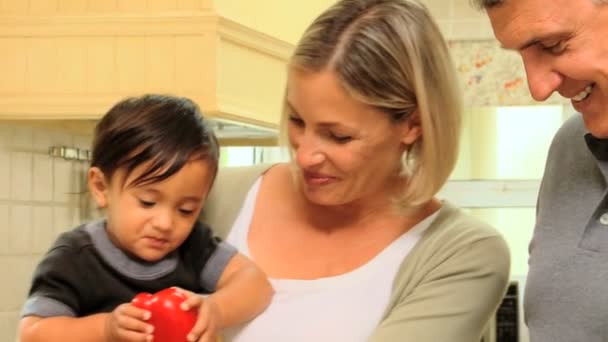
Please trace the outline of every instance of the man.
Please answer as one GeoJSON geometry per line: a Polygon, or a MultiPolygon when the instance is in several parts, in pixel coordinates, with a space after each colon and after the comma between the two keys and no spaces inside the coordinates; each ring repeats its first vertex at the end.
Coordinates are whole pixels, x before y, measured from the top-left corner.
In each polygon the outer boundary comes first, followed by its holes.
{"type": "Polygon", "coordinates": [[[505,48],[518,51],[523,60],[532,97],[543,102],[555,91],[572,101],[572,105],[579,113],[567,121],[555,136],[549,152],[538,201],[536,227],[530,246],[529,273],[527,281],[524,305],[526,319],[532,342],[559,342],[564,341],[608,342],[608,49],[608,0],[473,0],[476,6],[486,9],[496,37],[505,48]]]}

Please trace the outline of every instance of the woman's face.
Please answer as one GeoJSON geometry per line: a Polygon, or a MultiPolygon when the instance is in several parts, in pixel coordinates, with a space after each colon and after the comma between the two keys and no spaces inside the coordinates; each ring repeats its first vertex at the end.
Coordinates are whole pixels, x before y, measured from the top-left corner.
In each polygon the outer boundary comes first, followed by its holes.
{"type": "Polygon", "coordinates": [[[293,150],[298,173],[297,179],[306,198],[313,203],[321,205],[344,205],[367,199],[383,198],[397,190],[399,173],[401,169],[401,156],[408,145],[416,141],[420,134],[420,126],[412,124],[413,120],[408,120],[398,123],[393,122],[387,114],[353,99],[340,84],[334,73],[327,71],[314,73],[293,69],[289,72],[287,85],[288,131],[289,142],[293,150]]]}

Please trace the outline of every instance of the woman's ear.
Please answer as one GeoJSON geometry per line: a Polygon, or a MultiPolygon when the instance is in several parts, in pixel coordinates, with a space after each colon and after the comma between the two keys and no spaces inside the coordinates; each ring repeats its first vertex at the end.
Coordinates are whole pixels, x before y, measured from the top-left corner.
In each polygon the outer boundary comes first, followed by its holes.
{"type": "Polygon", "coordinates": [[[401,142],[406,145],[412,145],[421,137],[422,133],[422,129],[419,111],[416,109],[403,123],[403,130],[402,135],[401,142]]]}
{"type": "Polygon", "coordinates": [[[97,204],[98,208],[106,208],[108,204],[108,193],[109,189],[104,173],[97,167],[91,167],[88,172],[87,176],[88,186],[93,198],[97,204]]]}

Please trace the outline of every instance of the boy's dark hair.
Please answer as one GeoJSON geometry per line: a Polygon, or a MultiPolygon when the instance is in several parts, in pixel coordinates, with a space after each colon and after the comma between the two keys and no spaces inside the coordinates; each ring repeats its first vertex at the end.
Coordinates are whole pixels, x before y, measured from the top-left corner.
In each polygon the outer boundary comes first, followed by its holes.
{"type": "Polygon", "coordinates": [[[96,126],[93,144],[91,166],[99,168],[109,180],[117,169],[125,167],[128,175],[137,167],[147,162],[151,162],[150,167],[131,183],[134,185],[148,184],[161,181],[175,174],[192,158],[199,158],[207,161],[214,172],[214,178],[217,173],[219,157],[219,144],[213,132],[204,119],[197,105],[189,99],[176,96],[147,94],[142,96],[126,98],[113,106],[96,126]]]}

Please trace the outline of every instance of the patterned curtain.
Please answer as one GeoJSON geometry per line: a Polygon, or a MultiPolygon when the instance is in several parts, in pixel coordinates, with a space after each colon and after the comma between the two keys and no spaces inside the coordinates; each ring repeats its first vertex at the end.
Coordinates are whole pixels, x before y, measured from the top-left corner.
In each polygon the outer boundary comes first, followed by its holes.
{"type": "MultiPolygon", "coordinates": [[[[502,49],[496,41],[449,41],[450,50],[461,79],[465,106],[513,106],[536,105],[541,103],[534,100],[529,93],[523,64],[519,55],[515,52],[502,49]]],[[[568,102],[556,93],[542,104],[564,104],[568,102]]]]}

